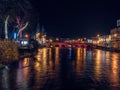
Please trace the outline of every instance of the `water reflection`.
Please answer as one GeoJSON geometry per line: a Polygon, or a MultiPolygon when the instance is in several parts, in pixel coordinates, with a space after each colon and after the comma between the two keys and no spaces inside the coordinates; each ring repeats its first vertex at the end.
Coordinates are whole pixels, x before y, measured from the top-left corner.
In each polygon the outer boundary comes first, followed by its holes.
{"type": "Polygon", "coordinates": [[[47,53],[48,49],[46,48],[41,48],[43,49],[39,49],[37,55],[36,56],[37,62],[35,62],[35,68],[37,71],[38,69],[40,73],[41,71],[39,70],[42,70],[43,73],[46,73],[47,67],[47,53]]]}
{"type": "Polygon", "coordinates": [[[17,70],[17,74],[16,83],[18,87],[19,85],[19,88],[26,89],[28,88],[28,84],[29,80],[28,82],[29,78],[29,68],[24,68],[26,69],[19,69],[17,70]]]}
{"type": "Polygon", "coordinates": [[[16,77],[16,85],[19,87],[17,88],[27,89],[29,84],[30,74],[30,66],[32,66],[34,62],[33,58],[29,57],[23,57],[25,58],[21,58],[18,64],[18,68],[16,74],[17,72],[16,77]]]}
{"type": "Polygon", "coordinates": [[[6,70],[6,69],[0,71],[0,90],[4,89],[11,90],[38,90],[61,90],[66,89],[66,90],[70,89],[75,90],[80,89],[84,89],[88,90],[91,89],[95,90],[99,89],[101,90],[106,89],[104,90],[116,89],[120,89],[120,77],[119,79],[120,74],[119,69],[120,71],[120,54],[118,53],[100,50],[96,49],[91,51],[88,51],[84,48],[68,48],[68,49],[56,47],[57,48],[42,48],[38,49],[38,53],[35,55],[35,59],[29,56],[30,57],[25,57],[20,59],[18,65],[18,67],[11,68],[10,70],[6,70]]]}
{"type": "Polygon", "coordinates": [[[55,49],[55,67],[54,67],[56,70],[57,73],[59,70],[59,62],[60,58],[59,60],[60,56],[59,58],[60,54],[59,56],[60,50],[57,46],[55,49]]]}
{"type": "Polygon", "coordinates": [[[52,58],[52,48],[48,48],[48,54],[49,52],[48,58],[51,62],[52,58]]]}
{"type": "Polygon", "coordinates": [[[103,59],[103,54],[101,50],[97,50],[96,52],[95,63],[94,67],[95,73],[94,71],[95,75],[95,77],[98,81],[99,80],[101,79],[101,75],[102,69],[101,71],[102,67],[101,69],[101,63],[103,59]]]}
{"type": "Polygon", "coordinates": [[[80,78],[80,76],[84,74],[85,66],[85,64],[86,60],[85,62],[86,54],[86,50],[82,48],[77,48],[77,51],[75,63],[75,68],[76,66],[75,71],[77,76],[75,77],[80,78]]]}
{"type": "Polygon", "coordinates": [[[119,61],[118,63],[119,59],[119,54],[115,53],[112,54],[111,67],[111,73],[110,71],[111,75],[110,73],[109,77],[111,84],[111,86],[119,86],[119,68],[120,70],[119,65],[119,61]]]}
{"type": "Polygon", "coordinates": [[[1,84],[4,90],[5,89],[9,90],[9,82],[10,84],[9,77],[8,70],[3,70],[2,73],[2,79],[1,77],[2,81],[1,79],[1,84]]]}
{"type": "Polygon", "coordinates": [[[35,84],[37,87],[39,84],[39,87],[44,86],[44,84],[49,84],[48,80],[50,80],[55,81],[56,79],[54,78],[58,78],[57,77],[59,69],[58,66],[59,68],[59,52],[60,52],[58,47],[57,47],[53,49],[51,48],[45,48],[39,49],[38,54],[36,56],[37,62],[35,62],[35,66],[34,66],[36,71],[37,71],[35,75],[36,75],[35,78],[36,79],[35,84]],[[54,56],[53,54],[54,52],[54,56]]]}
{"type": "Polygon", "coordinates": [[[20,58],[19,64],[20,65],[17,67],[22,68],[28,67],[33,64],[33,59],[29,57],[25,57],[21,59],[20,58]]]}

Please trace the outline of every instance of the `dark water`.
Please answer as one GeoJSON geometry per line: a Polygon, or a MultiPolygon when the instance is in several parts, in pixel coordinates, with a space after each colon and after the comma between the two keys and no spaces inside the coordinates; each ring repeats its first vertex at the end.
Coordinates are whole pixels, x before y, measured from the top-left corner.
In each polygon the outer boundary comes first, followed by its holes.
{"type": "Polygon", "coordinates": [[[78,48],[74,49],[68,48],[70,49],[66,49],[54,48],[55,49],[47,48],[37,50],[39,51],[37,55],[36,56],[35,55],[36,59],[35,61],[34,58],[28,57],[23,58],[20,60],[18,65],[13,67],[8,70],[4,69],[0,71],[0,90],[116,90],[120,89],[120,54],[118,53],[106,51],[99,50],[95,50],[89,51],[85,49],[78,48]]]}

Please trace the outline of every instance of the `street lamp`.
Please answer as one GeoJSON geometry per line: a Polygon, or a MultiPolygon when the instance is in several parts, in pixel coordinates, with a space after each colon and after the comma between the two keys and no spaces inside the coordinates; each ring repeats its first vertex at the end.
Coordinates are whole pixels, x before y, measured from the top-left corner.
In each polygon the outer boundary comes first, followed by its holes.
{"type": "Polygon", "coordinates": [[[97,34],[97,37],[101,36],[99,35],[101,34],[97,34]]]}
{"type": "Polygon", "coordinates": [[[52,43],[54,41],[51,39],[49,39],[49,42],[52,43]]]}
{"type": "Polygon", "coordinates": [[[115,32],[114,37],[117,37],[117,34],[115,32]]]}
{"type": "Polygon", "coordinates": [[[24,37],[27,39],[28,39],[29,35],[27,34],[26,33],[24,37]]]}
{"type": "Polygon", "coordinates": [[[59,41],[59,38],[56,38],[56,41],[59,41]]]}

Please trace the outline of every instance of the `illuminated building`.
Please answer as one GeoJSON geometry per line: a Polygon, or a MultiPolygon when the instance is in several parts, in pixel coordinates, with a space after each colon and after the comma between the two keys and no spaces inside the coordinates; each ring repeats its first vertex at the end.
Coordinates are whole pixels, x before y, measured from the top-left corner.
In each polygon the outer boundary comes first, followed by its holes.
{"type": "Polygon", "coordinates": [[[112,47],[111,36],[112,35],[100,35],[98,36],[97,34],[97,37],[93,37],[92,39],[92,43],[95,45],[106,47],[112,47]]]}
{"type": "Polygon", "coordinates": [[[36,40],[40,45],[41,43],[41,45],[46,43],[46,33],[43,31],[45,31],[43,25],[41,29],[39,22],[37,25],[36,32],[36,40]]]}
{"type": "Polygon", "coordinates": [[[111,35],[101,35],[103,36],[99,36],[98,40],[99,44],[99,46],[110,47],[112,46],[111,41],[111,35]]]}
{"type": "Polygon", "coordinates": [[[97,45],[98,43],[98,38],[96,37],[92,37],[92,44],[97,45]]]}
{"type": "Polygon", "coordinates": [[[116,48],[120,49],[120,26],[119,28],[115,28],[111,30],[111,34],[112,44],[114,48],[116,48]]]}

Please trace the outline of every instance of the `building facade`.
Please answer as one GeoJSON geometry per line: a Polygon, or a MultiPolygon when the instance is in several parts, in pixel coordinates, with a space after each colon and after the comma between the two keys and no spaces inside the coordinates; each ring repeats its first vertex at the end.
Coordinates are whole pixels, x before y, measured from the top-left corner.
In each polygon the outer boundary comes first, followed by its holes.
{"type": "Polygon", "coordinates": [[[120,49],[120,27],[116,28],[115,28],[111,30],[111,36],[112,46],[115,48],[120,49]]]}

